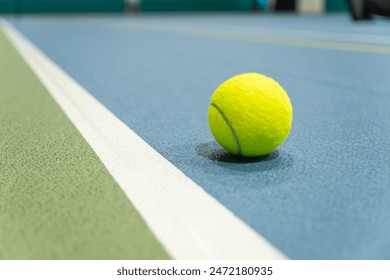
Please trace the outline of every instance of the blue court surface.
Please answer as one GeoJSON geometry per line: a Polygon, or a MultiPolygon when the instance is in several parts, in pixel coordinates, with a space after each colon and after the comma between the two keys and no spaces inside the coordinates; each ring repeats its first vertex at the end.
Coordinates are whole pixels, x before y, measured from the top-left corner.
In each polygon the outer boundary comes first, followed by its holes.
{"type": "Polygon", "coordinates": [[[390,259],[390,21],[382,19],[368,22],[355,23],[345,14],[313,16],[250,14],[210,14],[154,14],[130,16],[42,16],[6,17],[7,21],[25,36],[151,146],[209,194],[291,259],[390,259]],[[244,72],[258,72],[276,79],[289,94],[294,110],[293,128],[287,140],[269,156],[259,159],[243,159],[232,156],[216,143],[208,127],[207,112],[212,92],[227,78],[244,72]]]}

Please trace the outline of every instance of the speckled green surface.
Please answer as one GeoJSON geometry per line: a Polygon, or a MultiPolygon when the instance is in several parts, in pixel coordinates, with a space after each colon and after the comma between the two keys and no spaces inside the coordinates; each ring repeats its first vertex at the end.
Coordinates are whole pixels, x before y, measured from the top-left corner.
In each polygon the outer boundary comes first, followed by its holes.
{"type": "Polygon", "coordinates": [[[146,226],[142,219],[92,150],[31,71],[6,39],[0,29],[0,255],[0,259],[163,259],[170,258],[146,226]]]}

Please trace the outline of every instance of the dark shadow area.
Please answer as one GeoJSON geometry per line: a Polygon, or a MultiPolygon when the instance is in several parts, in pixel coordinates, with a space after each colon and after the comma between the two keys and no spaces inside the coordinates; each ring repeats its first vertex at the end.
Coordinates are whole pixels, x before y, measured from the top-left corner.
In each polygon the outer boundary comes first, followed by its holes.
{"type": "Polygon", "coordinates": [[[291,167],[293,163],[293,159],[292,155],[276,150],[268,155],[259,157],[250,158],[232,155],[232,154],[224,149],[214,141],[213,141],[211,142],[202,143],[196,146],[196,153],[200,156],[209,160],[217,166],[236,171],[245,172],[261,172],[274,171],[291,167]]]}
{"type": "Polygon", "coordinates": [[[197,146],[196,149],[197,154],[201,156],[209,159],[214,161],[230,163],[240,163],[244,164],[249,163],[253,163],[269,161],[277,158],[279,155],[278,149],[274,151],[268,155],[257,157],[249,157],[237,156],[232,154],[220,146],[215,142],[209,142],[207,143],[202,143],[197,146]]]}

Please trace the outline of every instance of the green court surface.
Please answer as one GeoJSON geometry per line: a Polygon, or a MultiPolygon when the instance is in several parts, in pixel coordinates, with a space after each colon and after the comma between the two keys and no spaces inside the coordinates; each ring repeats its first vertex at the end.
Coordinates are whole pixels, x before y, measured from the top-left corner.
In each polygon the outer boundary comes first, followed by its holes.
{"type": "Polygon", "coordinates": [[[96,155],[14,49],[0,31],[0,189],[0,259],[168,259],[168,255],[149,230],[137,212],[96,155]]]}

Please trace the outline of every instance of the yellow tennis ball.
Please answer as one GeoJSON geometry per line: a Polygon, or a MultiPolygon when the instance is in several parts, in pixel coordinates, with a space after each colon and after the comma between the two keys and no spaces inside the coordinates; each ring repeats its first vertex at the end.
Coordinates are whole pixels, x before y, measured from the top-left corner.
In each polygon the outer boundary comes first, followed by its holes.
{"type": "Polygon", "coordinates": [[[293,116],[292,107],[288,96],[284,89],[273,79],[257,73],[247,73],[232,77],[221,84],[213,94],[208,112],[208,119],[210,128],[217,142],[227,150],[233,154],[248,157],[253,157],[267,155],[277,148],[287,137],[291,129],[293,116]]]}

